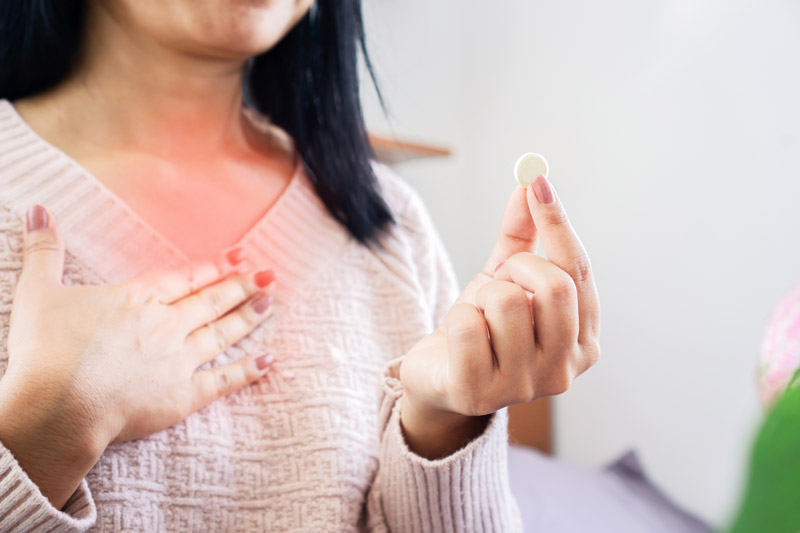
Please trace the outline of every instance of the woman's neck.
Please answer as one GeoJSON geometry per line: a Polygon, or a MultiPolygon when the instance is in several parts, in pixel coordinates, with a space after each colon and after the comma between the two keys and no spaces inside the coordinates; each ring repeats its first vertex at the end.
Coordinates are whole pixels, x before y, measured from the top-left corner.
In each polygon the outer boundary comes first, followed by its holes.
{"type": "Polygon", "coordinates": [[[85,42],[73,73],[62,83],[43,94],[15,102],[16,109],[37,133],[70,156],[111,189],[121,199],[190,257],[212,257],[218,250],[234,242],[261,217],[288,185],[296,165],[292,140],[259,121],[252,121],[242,113],[242,83],[245,58],[214,57],[211,50],[204,54],[182,52],[178,42],[161,43],[137,31],[129,31],[104,9],[105,2],[91,2],[85,42]]]}
{"type": "Polygon", "coordinates": [[[78,62],[71,76],[56,88],[19,106],[24,114],[25,106],[44,106],[49,112],[43,115],[57,118],[57,123],[41,125],[45,131],[58,127],[62,137],[72,138],[84,148],[108,152],[141,152],[177,161],[244,149],[247,144],[245,123],[242,119],[242,85],[244,62],[241,58],[204,57],[180,51],[173,42],[168,46],[129,31],[98,3],[94,2],[89,10],[86,36],[78,62]]]}

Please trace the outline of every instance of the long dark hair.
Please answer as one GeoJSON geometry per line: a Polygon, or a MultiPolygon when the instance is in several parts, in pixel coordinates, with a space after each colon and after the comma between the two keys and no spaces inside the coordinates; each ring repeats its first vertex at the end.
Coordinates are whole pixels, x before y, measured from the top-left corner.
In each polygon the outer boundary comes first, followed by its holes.
{"type": "MultiPolygon", "coordinates": [[[[365,245],[378,242],[380,232],[393,222],[392,214],[380,195],[373,165],[374,156],[367,137],[359,96],[357,61],[360,49],[370,76],[374,79],[366,50],[360,0],[317,0],[309,12],[273,49],[250,60],[246,69],[244,86],[245,102],[269,118],[292,137],[318,195],[332,216],[346,227],[354,238],[365,245]]],[[[2,0],[0,4],[0,98],[13,100],[35,94],[54,86],[66,77],[73,65],[80,46],[86,12],[86,0],[28,0],[16,2],[2,0]]]]}

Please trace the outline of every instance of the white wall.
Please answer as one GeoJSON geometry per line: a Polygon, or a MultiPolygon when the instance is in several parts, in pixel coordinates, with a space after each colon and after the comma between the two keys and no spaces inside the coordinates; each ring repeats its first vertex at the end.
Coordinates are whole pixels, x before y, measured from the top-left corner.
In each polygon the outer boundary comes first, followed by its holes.
{"type": "MultiPolygon", "coordinates": [[[[479,269],[491,247],[505,200],[513,185],[511,168],[518,154],[532,150],[547,154],[551,177],[594,261],[603,307],[603,359],[556,402],[557,451],[559,455],[589,466],[600,466],[631,446],[637,449],[653,478],[678,502],[718,524],[726,518],[735,502],[751,435],[759,415],[752,379],[763,326],[778,298],[800,280],[800,254],[797,231],[800,226],[800,176],[791,161],[800,154],[800,5],[790,0],[608,0],[498,0],[494,2],[367,0],[368,34],[397,135],[446,142],[456,150],[451,160],[412,163],[397,168],[424,196],[464,283],[479,269]]],[[[364,95],[369,124],[385,132],[386,126],[371,94],[364,95]]]]}

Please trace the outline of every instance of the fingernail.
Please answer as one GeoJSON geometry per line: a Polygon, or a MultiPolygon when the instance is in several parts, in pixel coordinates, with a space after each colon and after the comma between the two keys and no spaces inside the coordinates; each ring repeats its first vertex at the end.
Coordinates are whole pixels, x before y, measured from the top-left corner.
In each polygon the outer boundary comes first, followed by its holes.
{"type": "Polygon", "coordinates": [[[263,288],[267,286],[275,280],[275,273],[271,270],[266,270],[258,272],[254,275],[254,281],[258,287],[263,288]]]}
{"type": "Polygon", "coordinates": [[[533,181],[533,188],[536,196],[540,203],[546,205],[554,203],[555,199],[551,186],[545,177],[540,175],[533,181]]]}
{"type": "Polygon", "coordinates": [[[496,272],[504,265],[505,261],[506,260],[499,262],[495,268],[494,272],[496,272]]]}
{"type": "Polygon", "coordinates": [[[227,262],[232,266],[236,266],[244,260],[245,256],[243,249],[241,247],[237,247],[227,252],[225,255],[227,262]]]}
{"type": "Polygon", "coordinates": [[[271,304],[273,300],[272,296],[264,293],[261,293],[252,300],[251,300],[250,304],[255,311],[260,314],[264,313],[268,309],[271,304]]]}
{"type": "Polygon", "coordinates": [[[47,211],[42,205],[34,205],[27,210],[26,219],[26,228],[28,232],[33,232],[48,226],[49,219],[47,211]]]}
{"type": "Polygon", "coordinates": [[[258,370],[263,370],[269,366],[274,362],[275,358],[273,354],[269,353],[259,357],[255,360],[256,366],[258,370]]]}

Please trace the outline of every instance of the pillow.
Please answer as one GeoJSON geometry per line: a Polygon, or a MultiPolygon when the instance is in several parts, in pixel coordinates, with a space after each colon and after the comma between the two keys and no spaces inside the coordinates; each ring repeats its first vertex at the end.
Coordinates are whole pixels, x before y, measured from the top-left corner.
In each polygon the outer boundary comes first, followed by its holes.
{"type": "Polygon", "coordinates": [[[708,525],[678,507],[651,483],[644,473],[634,452],[629,452],[601,471],[588,470],[559,459],[547,456],[531,448],[513,445],[509,449],[509,470],[511,487],[519,505],[525,532],[532,533],[540,532],[555,533],[565,532],[652,533],[706,533],[711,531],[708,525]]]}

